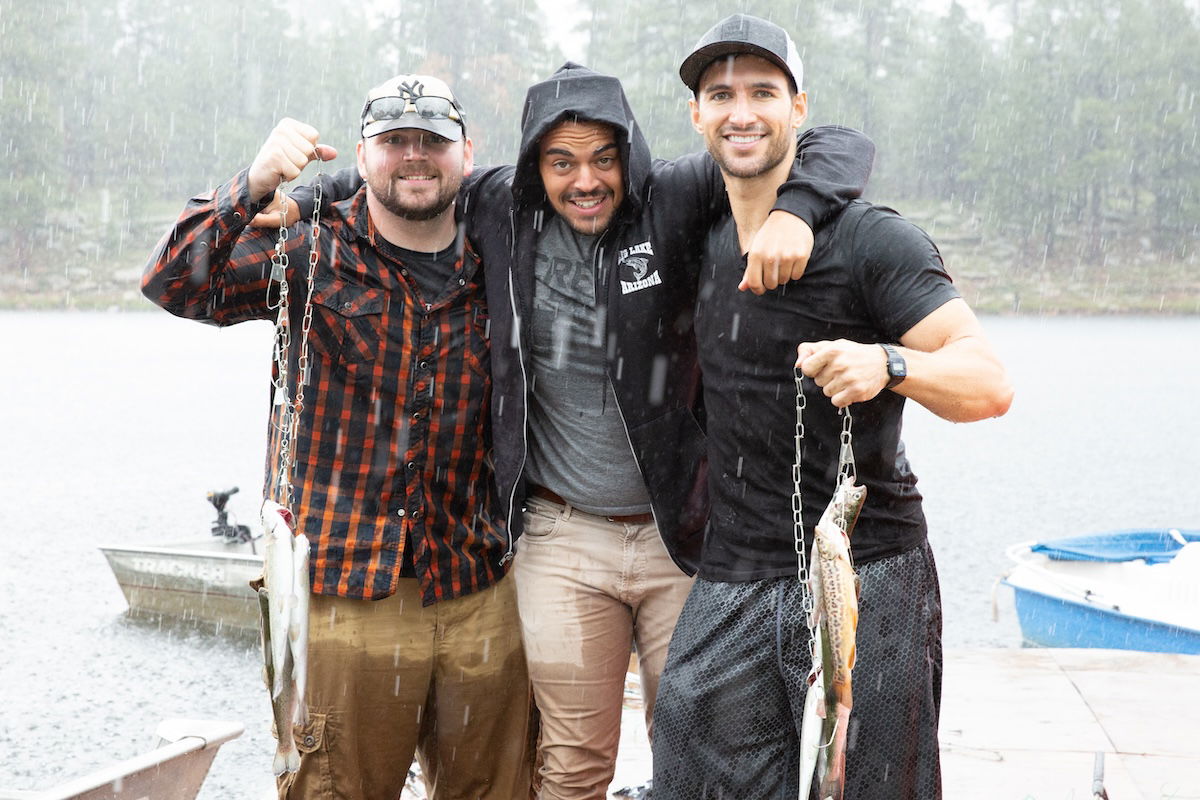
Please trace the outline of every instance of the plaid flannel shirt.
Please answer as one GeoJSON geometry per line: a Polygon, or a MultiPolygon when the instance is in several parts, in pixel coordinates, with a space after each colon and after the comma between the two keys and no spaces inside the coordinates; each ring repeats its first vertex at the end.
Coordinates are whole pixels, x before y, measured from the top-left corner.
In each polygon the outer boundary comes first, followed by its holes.
{"type": "MultiPolygon", "coordinates": [[[[373,247],[365,190],[323,212],[309,339],[310,371],[295,441],[293,482],[297,530],[310,538],[312,589],[315,593],[371,599],[392,595],[403,572],[419,578],[425,605],[482,590],[503,577],[505,556],[511,549],[487,457],[490,391],[486,304],[480,261],[466,241],[454,272],[438,298],[424,299],[404,264],[373,247]]],[[[175,315],[223,326],[249,320],[275,320],[267,299],[271,260],[279,230],[248,228],[247,223],[265,204],[250,203],[245,170],[215,191],[192,199],[174,226],[158,244],[141,280],[144,295],[175,315]]],[[[289,230],[290,344],[288,375],[290,396],[295,397],[311,230],[304,220],[289,230]]],[[[266,485],[268,497],[279,501],[277,486],[280,405],[273,405],[266,485]]]]}

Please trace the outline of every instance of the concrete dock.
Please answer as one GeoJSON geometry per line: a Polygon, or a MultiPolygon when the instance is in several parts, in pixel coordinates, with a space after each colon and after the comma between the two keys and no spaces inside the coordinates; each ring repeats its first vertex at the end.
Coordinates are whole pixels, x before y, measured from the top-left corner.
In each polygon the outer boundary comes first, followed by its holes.
{"type": "Polygon", "coordinates": [[[952,651],[947,653],[940,736],[946,800],[1073,800],[1090,797],[1095,752],[1105,753],[1104,786],[1111,800],[1180,800],[1200,797],[1200,657],[1110,650],[1031,648],[952,651]]]}
{"type": "MultiPolygon", "coordinates": [[[[1021,648],[947,651],[940,737],[945,800],[1092,800],[1094,754],[1104,752],[1104,784],[1109,800],[1200,800],[1200,656],[1080,649],[1021,648]]],[[[628,702],[616,775],[609,792],[646,781],[651,773],[649,749],[637,702],[628,702]]]]}

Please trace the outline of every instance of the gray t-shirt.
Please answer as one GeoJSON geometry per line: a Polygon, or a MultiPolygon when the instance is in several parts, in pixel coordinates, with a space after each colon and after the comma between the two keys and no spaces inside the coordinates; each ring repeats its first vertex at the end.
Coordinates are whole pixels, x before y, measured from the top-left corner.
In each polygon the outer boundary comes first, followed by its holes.
{"type": "Polygon", "coordinates": [[[530,440],[527,467],[528,480],[552,490],[581,510],[601,515],[626,515],[650,511],[649,497],[638,469],[606,370],[605,307],[597,302],[594,269],[598,236],[579,235],[556,215],[542,229],[536,249],[536,282],[531,341],[532,376],[529,409],[530,440]]]}

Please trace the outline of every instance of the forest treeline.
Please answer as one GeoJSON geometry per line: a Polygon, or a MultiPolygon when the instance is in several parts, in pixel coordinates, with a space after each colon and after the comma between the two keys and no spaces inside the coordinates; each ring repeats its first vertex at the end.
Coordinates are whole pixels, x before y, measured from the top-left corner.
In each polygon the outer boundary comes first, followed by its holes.
{"type": "MultiPolygon", "coordinates": [[[[1004,0],[992,3],[1001,22],[990,30],[954,2],[946,13],[918,12],[902,0],[715,2],[711,0],[577,0],[572,12],[591,67],[621,76],[655,155],[669,157],[701,146],[686,117],[687,94],[674,70],[708,25],[737,9],[769,18],[790,29],[804,57],[811,124],[838,122],[863,129],[877,141],[878,155],[870,196],[883,202],[948,208],[1014,245],[1013,269],[1102,262],[1113,253],[1141,253],[1169,263],[1191,261],[1200,238],[1200,156],[1197,95],[1200,84],[1200,24],[1193,6],[1181,0],[1004,0]]],[[[409,0],[387,3],[212,0],[191,7],[148,0],[0,0],[0,148],[4,155],[0,186],[0,274],[60,269],[87,245],[98,251],[126,250],[137,221],[180,208],[185,197],[222,182],[248,162],[279,117],[291,116],[313,123],[350,164],[364,89],[398,72],[419,71],[446,77],[462,98],[480,163],[499,163],[514,158],[524,89],[562,63],[560,44],[550,40],[544,11],[556,4],[531,0],[409,0]],[[99,241],[80,244],[77,232],[86,225],[99,241]]]]}

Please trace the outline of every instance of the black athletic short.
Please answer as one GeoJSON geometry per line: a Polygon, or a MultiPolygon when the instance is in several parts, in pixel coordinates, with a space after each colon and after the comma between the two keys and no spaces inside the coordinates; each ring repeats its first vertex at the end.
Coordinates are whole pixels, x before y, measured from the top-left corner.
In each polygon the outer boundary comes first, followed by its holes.
{"type": "MultiPolygon", "coordinates": [[[[794,800],[798,794],[799,735],[810,663],[808,630],[802,607],[805,588],[793,577],[742,583],[696,581],[676,626],[654,711],[654,800],[794,800]]],[[[942,796],[937,733],[942,669],[940,594],[932,555],[927,543],[915,549],[859,567],[861,590],[856,663],[853,674],[853,706],[848,731],[846,798],[856,800],[937,800],[942,796]]]]}

